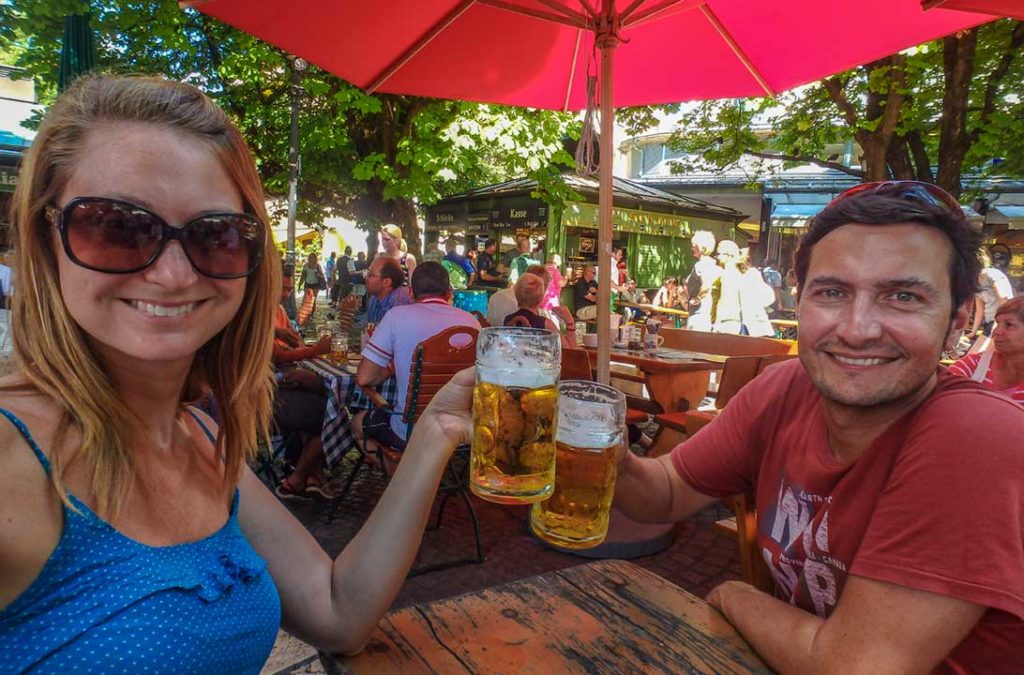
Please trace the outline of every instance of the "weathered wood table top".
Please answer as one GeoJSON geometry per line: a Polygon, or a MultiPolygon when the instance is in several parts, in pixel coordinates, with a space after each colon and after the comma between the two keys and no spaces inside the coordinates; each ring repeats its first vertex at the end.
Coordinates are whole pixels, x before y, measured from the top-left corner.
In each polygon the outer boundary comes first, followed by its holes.
{"type": "Polygon", "coordinates": [[[351,658],[324,659],[329,673],[579,673],[752,673],[771,672],[719,613],[703,601],[653,573],[624,561],[607,560],[586,564],[452,598],[409,607],[386,615],[363,653],[351,658]]]}

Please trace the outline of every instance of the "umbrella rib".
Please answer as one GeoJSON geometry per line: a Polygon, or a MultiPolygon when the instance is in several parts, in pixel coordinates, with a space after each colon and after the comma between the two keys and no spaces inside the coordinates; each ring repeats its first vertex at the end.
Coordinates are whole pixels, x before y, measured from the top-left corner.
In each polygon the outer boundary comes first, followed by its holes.
{"type": "Polygon", "coordinates": [[[620,25],[628,22],[629,16],[646,0],[634,0],[631,4],[624,9],[619,15],[620,25]]]}
{"type": "Polygon", "coordinates": [[[553,10],[560,12],[571,19],[581,21],[585,23],[587,21],[587,17],[580,13],[572,10],[552,0],[536,0],[541,4],[548,7],[553,10]]]}
{"type": "Polygon", "coordinates": [[[578,30],[575,42],[570,70],[563,107],[563,111],[568,111],[572,87],[575,78],[575,74],[579,52],[580,45],[582,40],[583,30],[578,30]]]}
{"type": "Polygon", "coordinates": [[[429,31],[423,35],[420,39],[397,58],[364,89],[367,93],[372,94],[400,69],[412,59],[434,39],[474,4],[477,0],[465,0],[433,25],[429,31]]]}
{"type": "Polygon", "coordinates": [[[775,97],[776,93],[746,54],[711,9],[705,3],[700,6],[701,11],[707,19],[730,48],[751,75],[766,93],[770,97],[775,97]]]}
{"type": "Polygon", "coordinates": [[[922,6],[924,10],[929,10],[939,8],[949,0],[922,0],[922,6]]]}
{"type": "Polygon", "coordinates": [[[577,28],[586,29],[587,25],[585,20],[575,19],[568,16],[561,15],[528,8],[499,0],[477,0],[480,4],[507,11],[550,22],[567,25],[577,28]]]}
{"type": "Polygon", "coordinates": [[[638,24],[652,18],[661,13],[678,5],[682,4],[683,6],[678,8],[679,11],[685,11],[703,4],[705,0],[665,0],[665,1],[632,15],[633,8],[632,6],[623,12],[621,19],[621,27],[624,28],[638,24]]]}

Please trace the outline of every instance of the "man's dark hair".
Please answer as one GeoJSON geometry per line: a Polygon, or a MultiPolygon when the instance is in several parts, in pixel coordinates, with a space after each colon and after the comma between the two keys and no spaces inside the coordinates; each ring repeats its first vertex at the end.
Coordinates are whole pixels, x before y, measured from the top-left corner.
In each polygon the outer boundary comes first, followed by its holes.
{"type": "Polygon", "coordinates": [[[486,240],[484,248],[485,249],[489,248],[493,246],[497,246],[498,244],[497,240],[490,238],[486,240]]]}
{"type": "Polygon", "coordinates": [[[379,271],[381,279],[391,279],[393,289],[400,287],[404,282],[404,273],[400,264],[393,258],[387,257],[382,259],[382,263],[379,271]]]}
{"type": "Polygon", "coordinates": [[[411,284],[413,296],[416,300],[430,296],[446,296],[450,290],[450,281],[448,271],[439,263],[428,260],[417,265],[413,270],[411,284]]]}
{"type": "Polygon", "coordinates": [[[763,267],[775,267],[777,263],[775,259],[770,257],[768,257],[763,259],[763,267]]]}
{"type": "Polygon", "coordinates": [[[976,293],[980,266],[977,254],[980,244],[980,235],[974,231],[964,216],[956,213],[943,206],[892,192],[885,194],[867,192],[842,199],[825,208],[812,221],[795,254],[795,269],[800,290],[804,289],[814,245],[838,228],[849,224],[872,225],[887,225],[903,223],[916,223],[937,229],[947,238],[952,249],[949,266],[953,314],[976,293]]]}

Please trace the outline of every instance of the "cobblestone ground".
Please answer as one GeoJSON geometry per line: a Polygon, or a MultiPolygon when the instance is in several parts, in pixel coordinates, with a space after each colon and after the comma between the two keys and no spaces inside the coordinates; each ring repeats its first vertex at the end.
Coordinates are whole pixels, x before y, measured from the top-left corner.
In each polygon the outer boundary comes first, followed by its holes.
{"type": "MultiPolygon", "coordinates": [[[[527,523],[528,508],[493,504],[471,496],[481,527],[485,561],[428,573],[407,579],[391,609],[461,594],[588,562],[586,558],[560,552],[547,547],[531,536],[527,523]]],[[[658,554],[632,559],[633,563],[648,569],[702,598],[719,582],[740,577],[736,542],[713,532],[713,521],[726,516],[725,507],[713,506],[678,527],[674,543],[658,554]]],[[[365,469],[330,521],[324,522],[333,505],[325,501],[284,502],[320,543],[331,557],[335,557],[354,536],[370,514],[386,485],[378,471],[365,469]]],[[[474,551],[471,519],[462,499],[452,498],[446,507],[441,528],[425,532],[416,565],[429,564],[469,555],[474,551]]],[[[313,648],[282,631],[263,673],[322,673],[313,648]]],[[[350,464],[348,458],[335,472],[344,476],[350,464]]],[[[360,317],[353,329],[353,335],[358,336],[360,317]]]]}

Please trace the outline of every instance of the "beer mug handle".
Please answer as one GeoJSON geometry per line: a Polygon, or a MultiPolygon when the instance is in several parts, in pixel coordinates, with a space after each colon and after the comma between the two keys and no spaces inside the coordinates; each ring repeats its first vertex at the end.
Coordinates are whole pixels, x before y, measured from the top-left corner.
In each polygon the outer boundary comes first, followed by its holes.
{"type": "Polygon", "coordinates": [[[656,344],[659,348],[663,345],[665,338],[663,335],[656,335],[656,344]]]}

